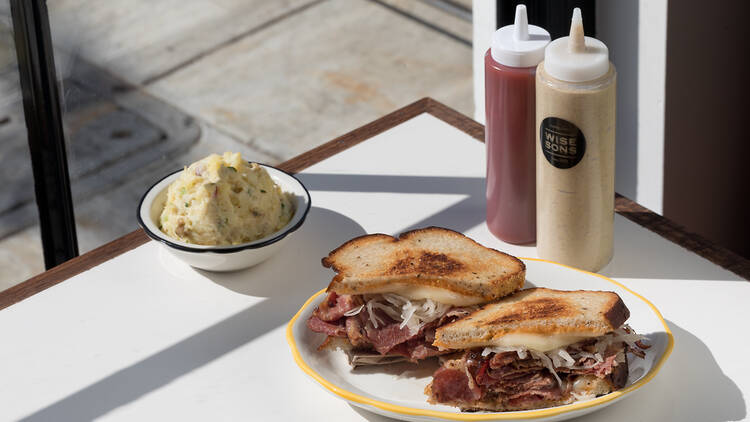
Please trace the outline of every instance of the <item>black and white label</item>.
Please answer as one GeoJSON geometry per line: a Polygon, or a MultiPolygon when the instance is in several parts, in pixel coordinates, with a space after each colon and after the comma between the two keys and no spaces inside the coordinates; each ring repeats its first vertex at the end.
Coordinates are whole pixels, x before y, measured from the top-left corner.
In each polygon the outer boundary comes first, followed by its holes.
{"type": "Polygon", "coordinates": [[[568,169],[578,164],[584,156],[586,145],[584,136],[580,129],[572,123],[560,118],[548,117],[543,120],[540,126],[540,141],[543,154],[549,163],[560,169],[568,169]]]}

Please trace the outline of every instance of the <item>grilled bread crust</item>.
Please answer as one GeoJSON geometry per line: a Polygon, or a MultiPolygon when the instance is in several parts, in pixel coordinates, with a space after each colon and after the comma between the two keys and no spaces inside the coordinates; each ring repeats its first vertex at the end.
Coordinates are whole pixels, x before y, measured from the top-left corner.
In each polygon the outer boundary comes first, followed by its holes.
{"type": "Polygon", "coordinates": [[[322,259],[323,266],[331,268],[338,273],[329,285],[328,290],[343,294],[359,294],[394,291],[401,286],[421,286],[444,289],[465,296],[481,298],[485,301],[492,300],[505,296],[521,288],[525,280],[525,266],[522,261],[510,255],[483,246],[460,233],[440,227],[429,227],[403,233],[397,238],[383,234],[372,234],[355,238],[345,243],[322,259]]]}
{"type": "Polygon", "coordinates": [[[564,291],[541,288],[533,288],[519,291],[513,295],[486,305],[469,315],[457,321],[438,328],[433,345],[440,348],[461,349],[489,345],[495,340],[509,334],[567,334],[588,337],[601,336],[619,327],[629,318],[629,311],[619,296],[615,292],[597,291],[564,291]]]}

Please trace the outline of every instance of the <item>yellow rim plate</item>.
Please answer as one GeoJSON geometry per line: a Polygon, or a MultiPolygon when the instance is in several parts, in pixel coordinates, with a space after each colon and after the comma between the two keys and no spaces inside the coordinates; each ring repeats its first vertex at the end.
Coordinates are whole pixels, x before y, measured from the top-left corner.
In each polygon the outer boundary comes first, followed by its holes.
{"type": "Polygon", "coordinates": [[[316,298],[325,293],[325,289],[320,290],[308,299],[287,325],[286,337],[294,359],[298,366],[307,374],[332,393],[348,401],[370,406],[397,414],[437,418],[446,420],[471,421],[536,419],[550,417],[597,406],[613,401],[642,387],[653,379],[669,356],[674,346],[673,336],[666,322],[659,311],[649,300],[620,283],[605,276],[554,262],[536,258],[519,258],[525,261],[537,261],[556,265],[600,278],[621,288],[638,298],[651,308],[662,324],[667,337],[667,345],[662,355],[653,365],[647,374],[631,385],[625,388],[591,400],[555,407],[529,411],[512,412],[458,413],[409,407],[385,402],[351,392],[338,386],[327,380],[307,364],[302,357],[293,334],[293,326],[303,312],[316,298]]]}

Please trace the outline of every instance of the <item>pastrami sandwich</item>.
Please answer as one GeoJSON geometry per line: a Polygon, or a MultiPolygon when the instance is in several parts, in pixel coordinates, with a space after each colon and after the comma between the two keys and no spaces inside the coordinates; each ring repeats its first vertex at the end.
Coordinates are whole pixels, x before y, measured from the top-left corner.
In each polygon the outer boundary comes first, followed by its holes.
{"type": "Polygon", "coordinates": [[[388,363],[405,360],[416,361],[445,353],[432,345],[436,328],[456,320],[477,309],[479,305],[501,298],[520,289],[525,281],[525,265],[515,257],[487,248],[459,233],[444,228],[431,227],[403,233],[397,238],[382,234],[365,235],[346,242],[322,260],[323,265],[337,272],[329,286],[327,297],[315,310],[307,322],[309,329],[328,335],[321,347],[342,348],[348,352],[353,365],[388,363]]]}
{"type": "Polygon", "coordinates": [[[487,305],[456,322],[442,326],[436,330],[434,345],[440,349],[464,351],[444,361],[425,390],[429,402],[456,406],[465,411],[483,410],[498,411],[524,410],[556,406],[599,396],[622,388],[628,380],[628,351],[639,357],[644,357],[642,338],[624,324],[630,312],[617,293],[598,291],[561,291],[542,288],[534,288],[520,291],[498,302],[487,305]]]}

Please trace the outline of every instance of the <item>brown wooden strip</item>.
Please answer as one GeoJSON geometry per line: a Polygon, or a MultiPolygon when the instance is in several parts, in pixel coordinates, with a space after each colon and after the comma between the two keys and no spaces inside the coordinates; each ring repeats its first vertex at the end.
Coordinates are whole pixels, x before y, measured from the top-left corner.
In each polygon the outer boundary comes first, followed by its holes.
{"type": "MultiPolygon", "coordinates": [[[[291,173],[300,172],[306,168],[423,113],[427,112],[466,133],[480,141],[484,141],[484,126],[470,118],[451,108],[430,98],[426,97],[391,113],[379,119],[282,163],[279,168],[291,173]]],[[[750,280],[750,261],[693,233],[625,197],[618,194],[616,198],[616,211],[630,220],[746,279],[750,280]]],[[[0,293],[0,310],[5,308],[28,297],[145,243],[149,239],[141,228],[133,232],[23,282],[0,293]]]]}
{"type": "Polygon", "coordinates": [[[149,238],[141,228],[137,230],[55,267],[35,276],[0,293],[0,310],[42,291],[119,255],[135,248],[147,242],[149,238]]]}
{"type": "Polygon", "coordinates": [[[743,257],[725,248],[720,246],[697,234],[690,232],[685,228],[662,216],[619,194],[616,194],[615,205],[616,212],[630,220],[667,239],[728,270],[750,281],[750,260],[743,257]]]}
{"type": "Polygon", "coordinates": [[[363,141],[373,137],[414,117],[425,112],[429,103],[435,101],[429,98],[423,98],[372,122],[295,157],[281,164],[278,168],[291,173],[296,173],[319,162],[353,146],[363,141]]]}
{"type": "Polygon", "coordinates": [[[483,143],[485,138],[484,133],[485,129],[483,125],[455,110],[431,98],[426,98],[427,102],[427,112],[466,133],[483,143]]]}

